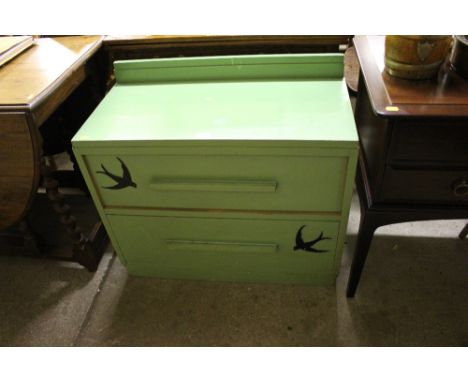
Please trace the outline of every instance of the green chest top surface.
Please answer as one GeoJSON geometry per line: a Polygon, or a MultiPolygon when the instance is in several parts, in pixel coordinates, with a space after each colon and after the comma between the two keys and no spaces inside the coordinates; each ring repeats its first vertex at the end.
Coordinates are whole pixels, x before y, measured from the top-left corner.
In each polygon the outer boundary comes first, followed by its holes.
{"type": "Polygon", "coordinates": [[[115,70],[117,83],[72,140],[74,152],[99,213],[118,255],[131,274],[194,279],[329,284],[334,280],[341,259],[357,158],[358,142],[351,106],[343,79],[343,59],[340,54],[318,55],[282,55],[163,59],[115,62],[115,70]]]}
{"type": "Polygon", "coordinates": [[[355,143],[357,139],[353,116],[346,87],[342,78],[342,56],[332,55],[260,56],[245,58],[211,58],[150,60],[116,63],[117,83],[73,140],[75,145],[92,144],[100,145],[107,142],[119,143],[133,141],[275,141],[330,142],[355,143]]]}

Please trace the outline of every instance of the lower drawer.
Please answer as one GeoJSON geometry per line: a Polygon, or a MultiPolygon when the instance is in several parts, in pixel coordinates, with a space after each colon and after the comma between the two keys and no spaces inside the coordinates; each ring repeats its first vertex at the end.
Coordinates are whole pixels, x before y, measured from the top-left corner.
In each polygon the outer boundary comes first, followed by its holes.
{"type": "Polygon", "coordinates": [[[385,174],[385,178],[382,186],[381,199],[387,201],[421,203],[453,204],[468,205],[468,171],[456,171],[414,170],[394,169],[388,166],[385,174]]]}
{"type": "Polygon", "coordinates": [[[125,259],[130,274],[144,276],[185,279],[264,282],[332,284],[336,276],[334,264],[339,226],[338,221],[318,221],[306,217],[302,220],[211,218],[130,216],[110,215],[108,218],[114,235],[119,253],[125,259]]]}

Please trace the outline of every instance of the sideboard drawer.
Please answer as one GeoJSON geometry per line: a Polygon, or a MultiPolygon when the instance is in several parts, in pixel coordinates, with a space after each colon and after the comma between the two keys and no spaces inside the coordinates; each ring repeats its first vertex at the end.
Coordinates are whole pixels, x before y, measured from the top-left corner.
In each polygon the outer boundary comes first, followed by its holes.
{"type": "Polygon", "coordinates": [[[468,126],[466,121],[422,121],[416,120],[414,121],[406,121],[395,124],[392,135],[389,158],[391,163],[412,162],[426,162],[442,164],[468,164],[468,126]]]}
{"type": "Polygon", "coordinates": [[[130,273],[136,275],[149,275],[159,277],[209,280],[271,282],[333,283],[336,273],[333,265],[335,256],[339,226],[338,221],[319,221],[309,217],[299,220],[259,219],[255,216],[241,219],[205,217],[129,216],[109,215],[108,219],[118,243],[118,247],[126,261],[130,273]]]}
{"type": "Polygon", "coordinates": [[[419,203],[439,203],[443,204],[447,203],[464,205],[468,205],[468,171],[438,171],[432,170],[428,171],[395,169],[387,167],[383,184],[381,190],[381,197],[382,201],[393,201],[419,203]]]}
{"type": "Polygon", "coordinates": [[[90,175],[104,207],[123,207],[201,209],[271,210],[280,211],[326,211],[337,212],[341,211],[347,168],[347,157],[310,156],[236,155],[123,155],[119,156],[103,155],[98,156],[88,155],[85,159],[90,175]]]}

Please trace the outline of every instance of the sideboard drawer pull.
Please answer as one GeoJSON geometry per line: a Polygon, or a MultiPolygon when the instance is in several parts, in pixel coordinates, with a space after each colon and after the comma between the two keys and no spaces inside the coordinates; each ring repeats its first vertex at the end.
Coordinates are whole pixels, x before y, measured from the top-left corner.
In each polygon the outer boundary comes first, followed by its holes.
{"type": "Polygon", "coordinates": [[[463,178],[462,178],[455,180],[452,185],[452,190],[454,195],[457,196],[468,196],[468,183],[467,179],[463,178]]]}
{"type": "Polygon", "coordinates": [[[227,251],[239,253],[248,253],[252,252],[259,253],[276,253],[278,248],[277,244],[261,243],[250,243],[228,242],[204,241],[180,240],[173,240],[169,239],[165,241],[168,249],[171,250],[183,250],[214,251],[227,251]]]}
{"type": "Polygon", "coordinates": [[[250,192],[273,193],[277,190],[277,181],[246,181],[210,180],[172,180],[160,179],[162,180],[153,181],[150,185],[150,189],[158,191],[200,191],[223,192],[250,192]]]}

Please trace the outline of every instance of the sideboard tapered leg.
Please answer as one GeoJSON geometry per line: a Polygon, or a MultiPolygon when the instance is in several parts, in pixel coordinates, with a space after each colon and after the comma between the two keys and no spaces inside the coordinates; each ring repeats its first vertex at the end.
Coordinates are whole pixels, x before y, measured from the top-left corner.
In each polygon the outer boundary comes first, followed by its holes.
{"type": "Polygon", "coordinates": [[[459,238],[463,240],[464,239],[468,236],[468,222],[459,234],[459,238]]]}
{"type": "Polygon", "coordinates": [[[378,227],[372,218],[365,212],[361,217],[360,225],[350,271],[347,288],[347,294],[346,292],[347,298],[354,297],[361,275],[373,237],[375,231],[378,227]]]}

